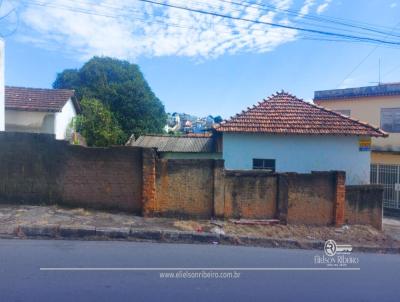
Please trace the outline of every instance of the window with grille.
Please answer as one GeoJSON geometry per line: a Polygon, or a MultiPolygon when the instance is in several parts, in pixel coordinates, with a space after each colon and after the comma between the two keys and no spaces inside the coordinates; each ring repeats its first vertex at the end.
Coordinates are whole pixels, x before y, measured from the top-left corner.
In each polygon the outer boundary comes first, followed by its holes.
{"type": "Polygon", "coordinates": [[[389,132],[400,133],[400,108],[382,108],[381,111],[381,128],[385,131],[389,132]]]}
{"type": "Polygon", "coordinates": [[[253,169],[259,169],[266,170],[271,172],[275,172],[275,169],[276,163],[275,159],[253,159],[253,169]]]}

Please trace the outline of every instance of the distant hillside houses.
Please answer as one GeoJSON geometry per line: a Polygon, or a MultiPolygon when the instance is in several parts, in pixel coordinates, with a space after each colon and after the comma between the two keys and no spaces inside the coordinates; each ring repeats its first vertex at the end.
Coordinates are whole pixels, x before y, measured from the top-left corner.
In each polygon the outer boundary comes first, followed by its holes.
{"type": "Polygon", "coordinates": [[[176,112],[172,113],[168,113],[167,119],[167,123],[164,128],[166,133],[203,133],[209,130],[216,124],[222,121],[221,115],[214,117],[210,115],[206,117],[202,117],[200,118],[196,116],[191,115],[184,113],[179,113],[176,112]]]}

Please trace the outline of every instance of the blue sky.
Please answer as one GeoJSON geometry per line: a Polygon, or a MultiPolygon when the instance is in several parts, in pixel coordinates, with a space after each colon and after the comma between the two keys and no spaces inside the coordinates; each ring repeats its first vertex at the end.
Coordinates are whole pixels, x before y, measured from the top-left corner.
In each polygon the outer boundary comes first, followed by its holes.
{"type": "MultiPolygon", "coordinates": [[[[6,38],[6,85],[50,88],[58,72],[68,68],[78,68],[92,55],[107,55],[131,61],[138,64],[155,93],[163,102],[168,112],[184,112],[196,115],[219,114],[226,118],[240,111],[279,90],[283,89],[309,101],[315,90],[371,85],[378,80],[378,62],[381,58],[381,74],[383,83],[400,81],[400,47],[394,48],[378,47],[359,68],[342,83],[346,75],[376,47],[370,44],[339,42],[325,42],[300,39],[297,34],[289,31],[271,31],[269,35],[261,35],[261,28],[252,28],[243,33],[240,39],[232,39],[228,32],[238,24],[227,24],[208,16],[200,17],[173,11],[162,11],[147,5],[139,8],[149,14],[140,18],[150,18],[155,15],[167,17],[173,25],[182,25],[186,28],[154,22],[132,21],[125,16],[119,19],[102,16],[91,16],[60,8],[60,6],[86,5],[89,0],[80,0],[71,5],[71,0],[43,1],[57,7],[19,6],[19,1],[9,1],[9,5],[3,5],[3,13],[13,5],[18,7],[19,21],[17,31],[6,38]]],[[[338,17],[392,28],[396,25],[400,33],[400,1],[387,0],[307,0],[303,1],[273,0],[274,5],[287,9],[303,10],[304,14],[338,17]]],[[[300,21],[282,15],[252,10],[248,15],[289,24],[300,21]]],[[[3,35],[12,30],[17,17],[10,15],[9,19],[0,23],[3,35]]],[[[120,5],[124,4],[129,8],[139,4],[134,0],[114,2],[120,5]]],[[[241,13],[231,7],[219,7],[225,12],[233,15],[241,13]]],[[[96,1],[99,5],[115,5],[112,0],[96,1]]],[[[195,0],[193,5],[198,5],[211,0],[195,0]]],[[[171,0],[172,4],[183,0],[171,0]]],[[[104,8],[96,12],[103,14],[104,8]]]]}

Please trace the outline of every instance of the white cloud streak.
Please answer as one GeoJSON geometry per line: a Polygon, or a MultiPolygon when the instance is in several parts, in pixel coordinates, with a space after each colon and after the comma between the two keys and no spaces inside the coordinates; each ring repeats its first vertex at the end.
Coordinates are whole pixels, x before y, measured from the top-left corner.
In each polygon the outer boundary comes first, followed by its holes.
{"type": "Polygon", "coordinates": [[[326,11],[328,7],[332,1],[333,0],[325,0],[324,2],[317,7],[316,11],[319,15],[320,14],[326,11]]]}
{"type": "MultiPolygon", "coordinates": [[[[21,40],[42,47],[54,49],[62,49],[84,60],[94,55],[101,55],[133,60],[140,56],[154,57],[165,56],[182,56],[200,59],[215,58],[224,54],[233,54],[246,52],[261,53],[271,51],[280,45],[296,40],[299,32],[294,30],[200,14],[182,10],[154,5],[134,0],[34,0],[30,3],[41,3],[45,5],[28,5],[20,7],[20,19],[23,24],[17,37],[21,40]],[[81,12],[91,12],[87,14],[81,12]]],[[[231,16],[285,24],[291,24],[283,12],[266,10],[258,6],[250,6],[244,7],[225,2],[212,0],[198,0],[189,2],[182,0],[165,0],[166,3],[210,11],[214,11],[231,16]]],[[[291,8],[292,0],[273,0],[269,2],[282,10],[291,8]]],[[[314,4],[315,0],[306,0],[302,10],[306,15],[314,4]]],[[[326,0],[323,5],[328,5],[330,1],[326,0]]]]}
{"type": "Polygon", "coordinates": [[[315,0],[306,0],[300,10],[300,16],[303,16],[308,14],[310,10],[311,7],[315,4],[315,0]]]}

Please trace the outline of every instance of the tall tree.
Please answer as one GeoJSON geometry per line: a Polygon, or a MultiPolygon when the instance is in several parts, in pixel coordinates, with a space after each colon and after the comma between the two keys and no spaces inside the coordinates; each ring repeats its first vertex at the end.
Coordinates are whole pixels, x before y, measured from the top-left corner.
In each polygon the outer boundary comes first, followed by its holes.
{"type": "Polygon", "coordinates": [[[164,107],[160,100],[154,94],[137,65],[128,62],[106,57],[94,57],[86,63],[79,69],[68,69],[58,74],[53,86],[55,88],[62,88],[75,89],[78,100],[82,100],[83,97],[99,99],[112,113],[123,132],[122,139],[126,141],[133,133],[136,136],[147,133],[161,133],[166,122],[166,115],[164,107]]]}
{"type": "Polygon", "coordinates": [[[88,146],[99,146],[99,147],[119,144],[122,143],[123,133],[112,114],[99,100],[84,98],[81,101],[82,114],[77,117],[75,121],[75,127],[85,138],[88,146]]]}

